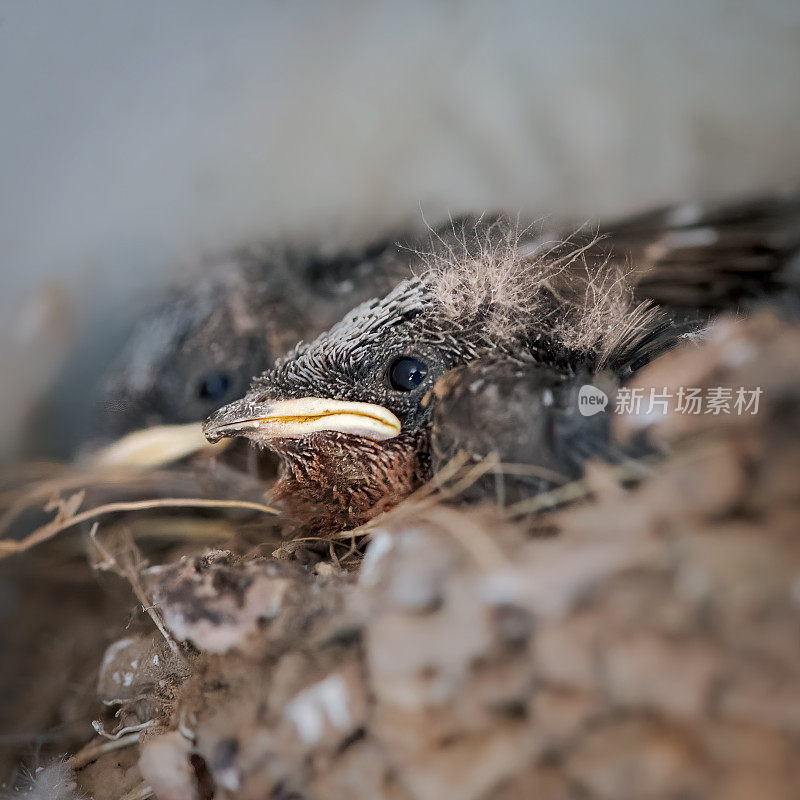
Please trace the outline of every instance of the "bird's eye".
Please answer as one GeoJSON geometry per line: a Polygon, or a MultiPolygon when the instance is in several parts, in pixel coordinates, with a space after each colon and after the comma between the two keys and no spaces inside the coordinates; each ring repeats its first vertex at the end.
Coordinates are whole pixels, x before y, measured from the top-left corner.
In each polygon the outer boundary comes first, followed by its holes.
{"type": "Polygon", "coordinates": [[[224,373],[215,373],[205,377],[198,382],[197,393],[198,397],[204,400],[211,401],[218,401],[225,397],[230,387],[231,382],[229,374],[224,373]]]}
{"type": "Polygon", "coordinates": [[[390,366],[388,372],[389,383],[394,390],[407,392],[411,391],[417,387],[424,379],[427,374],[428,370],[427,366],[420,360],[412,357],[399,357],[390,366]]]}

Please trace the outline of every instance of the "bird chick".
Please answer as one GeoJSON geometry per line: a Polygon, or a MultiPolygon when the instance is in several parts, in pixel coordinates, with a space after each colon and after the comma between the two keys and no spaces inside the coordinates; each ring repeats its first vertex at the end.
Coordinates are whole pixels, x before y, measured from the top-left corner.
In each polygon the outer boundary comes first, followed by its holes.
{"type": "Polygon", "coordinates": [[[436,411],[436,383],[452,369],[484,359],[512,356],[563,375],[608,373],[619,380],[673,343],[677,334],[658,310],[645,303],[636,304],[622,266],[594,253],[591,239],[583,244],[526,241],[506,219],[454,227],[451,236],[438,236],[415,276],[403,281],[381,300],[366,301],[310,344],[301,344],[254,381],[244,398],[220,409],[204,425],[208,439],[242,435],[277,452],[283,463],[283,473],[272,493],[300,520],[303,530],[323,534],[355,527],[403,499],[431,475],[431,424],[436,411]]]}
{"type": "Polygon", "coordinates": [[[406,271],[407,252],[386,239],[353,254],[292,251],[277,247],[254,248],[237,254],[205,271],[191,286],[179,287],[143,317],[103,380],[95,420],[96,434],[112,438],[151,425],[200,422],[220,405],[244,394],[253,375],[262,371],[301,338],[315,335],[333,324],[358,301],[389,290],[406,271]]]}
{"type": "MultiPolygon", "coordinates": [[[[447,317],[472,315],[489,294],[493,311],[487,322],[502,337],[529,324],[530,300],[541,283],[554,277],[540,263],[544,253],[557,262],[560,249],[552,244],[567,239],[577,251],[589,246],[586,257],[600,265],[606,258],[621,265],[631,261],[630,276],[609,270],[601,271],[602,279],[586,287],[586,276],[576,279],[580,291],[626,299],[621,276],[630,278],[639,299],[652,299],[693,316],[696,309],[738,308],[793,281],[785,269],[800,246],[800,198],[763,199],[709,207],[693,204],[669,207],[600,227],[601,237],[583,236],[579,247],[572,224],[553,220],[521,232],[513,259],[501,246],[497,230],[478,247],[479,231],[492,231],[492,222],[465,221],[435,230],[435,250],[411,232],[373,242],[358,252],[290,251],[280,247],[261,247],[238,253],[170,296],[142,319],[104,382],[95,425],[98,433],[114,437],[148,425],[193,422],[206,418],[217,406],[243,396],[253,375],[259,373],[300,339],[309,339],[331,326],[358,302],[387,293],[412,268],[429,274],[447,317]],[[459,231],[473,229],[474,247],[467,247],[459,231]],[[486,268],[473,269],[482,258],[486,268]]],[[[560,338],[580,345],[578,338],[593,339],[598,315],[608,318],[608,297],[604,303],[585,302],[580,324],[570,317],[560,338]]],[[[37,415],[37,425],[52,416],[37,415]]]]}

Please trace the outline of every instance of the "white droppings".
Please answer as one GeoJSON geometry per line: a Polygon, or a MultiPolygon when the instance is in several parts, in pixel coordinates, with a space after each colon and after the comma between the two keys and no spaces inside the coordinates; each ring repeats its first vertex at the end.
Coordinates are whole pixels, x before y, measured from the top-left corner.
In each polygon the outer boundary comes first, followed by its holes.
{"type": "Polygon", "coordinates": [[[138,659],[135,659],[130,662],[130,664],[131,668],[135,670],[136,669],[138,668],[138,659]]]}
{"type": "Polygon", "coordinates": [[[314,744],[319,741],[323,734],[326,721],[339,729],[346,729],[350,724],[350,715],[348,707],[348,689],[344,680],[339,674],[330,676],[301,692],[287,704],[285,713],[295,725],[302,740],[308,744],[314,744]]]}
{"type": "Polygon", "coordinates": [[[114,672],[112,676],[113,681],[117,683],[121,683],[121,676],[119,672],[114,672]]]}
{"type": "Polygon", "coordinates": [[[101,668],[101,672],[109,667],[113,661],[122,650],[134,642],[134,638],[126,638],[117,641],[108,646],[104,655],[101,668]]]}
{"type": "Polygon", "coordinates": [[[152,659],[152,663],[155,665],[158,665],[159,663],[159,659],[158,654],[154,654],[152,659]]]}
{"type": "Polygon", "coordinates": [[[704,327],[694,331],[690,331],[680,334],[679,339],[698,344],[705,340],[708,336],[709,332],[709,327],[704,327]]]}
{"type": "Polygon", "coordinates": [[[133,672],[125,672],[123,678],[123,686],[128,687],[132,685],[133,679],[133,672]]]}

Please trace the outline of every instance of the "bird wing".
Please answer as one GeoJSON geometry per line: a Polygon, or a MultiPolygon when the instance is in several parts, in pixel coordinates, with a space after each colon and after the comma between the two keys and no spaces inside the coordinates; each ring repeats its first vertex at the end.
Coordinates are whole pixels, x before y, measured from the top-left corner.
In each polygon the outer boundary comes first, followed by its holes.
{"type": "Polygon", "coordinates": [[[431,444],[432,467],[436,473],[453,460],[466,455],[472,464],[492,462],[491,468],[466,489],[465,499],[493,499],[502,506],[581,477],[585,461],[594,458],[614,462],[640,453],[638,443],[623,451],[610,437],[610,422],[618,380],[611,372],[592,374],[586,371],[567,374],[558,369],[523,359],[501,358],[487,362],[474,362],[447,374],[437,386],[437,404],[433,420],[431,444]],[[578,398],[588,390],[605,403],[604,412],[582,413],[578,398]]]}
{"type": "Polygon", "coordinates": [[[639,296],[676,309],[698,309],[708,312],[739,309],[766,297],[796,300],[800,281],[800,194],[785,198],[765,198],[736,203],[709,205],[691,203],[664,208],[601,227],[601,233],[612,257],[628,259],[633,268],[639,296]]]}

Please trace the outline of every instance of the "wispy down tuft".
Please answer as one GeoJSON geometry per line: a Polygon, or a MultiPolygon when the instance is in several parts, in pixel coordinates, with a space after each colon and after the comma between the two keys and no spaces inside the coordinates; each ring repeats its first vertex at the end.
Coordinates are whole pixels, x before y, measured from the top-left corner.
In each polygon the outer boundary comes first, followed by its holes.
{"type": "Polygon", "coordinates": [[[26,770],[22,781],[16,789],[0,793],[0,800],[45,800],[83,800],[84,796],[77,791],[76,783],[69,765],[65,759],[56,759],[44,765],[26,770]]]}
{"type": "Polygon", "coordinates": [[[598,367],[614,358],[621,349],[626,350],[658,320],[659,312],[649,304],[635,302],[628,265],[618,259],[611,259],[602,239],[581,229],[566,239],[553,240],[505,218],[486,221],[482,219],[452,223],[451,230],[433,232],[430,252],[421,253],[423,265],[421,276],[428,286],[439,315],[449,322],[481,329],[493,343],[511,343],[536,333],[543,333],[556,345],[572,350],[596,353],[598,367]]]}

